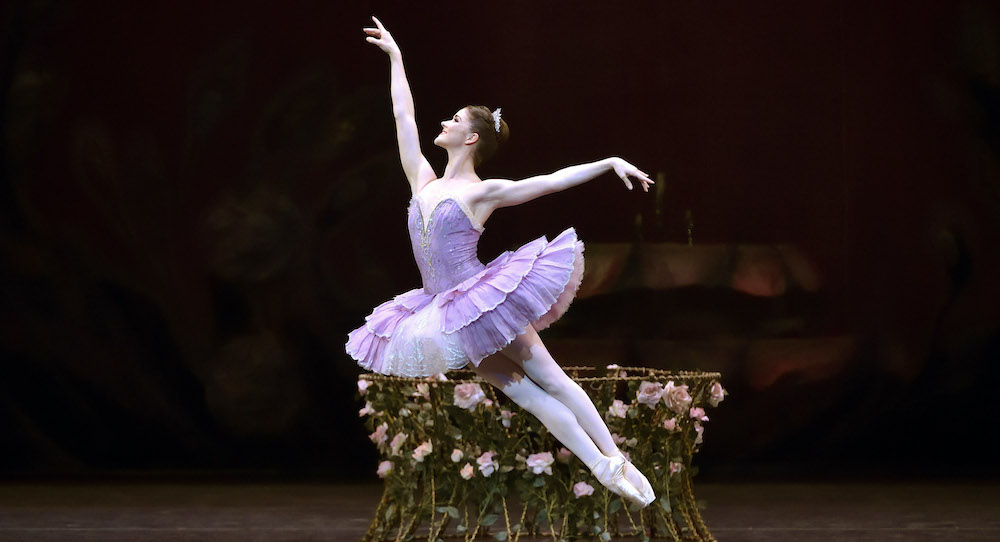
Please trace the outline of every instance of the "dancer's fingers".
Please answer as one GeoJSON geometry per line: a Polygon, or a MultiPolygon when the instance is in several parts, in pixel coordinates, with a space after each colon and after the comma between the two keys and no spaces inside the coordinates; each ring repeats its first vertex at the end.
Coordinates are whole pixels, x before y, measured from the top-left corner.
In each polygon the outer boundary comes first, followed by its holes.
{"type": "Polygon", "coordinates": [[[382,23],[373,15],[372,18],[375,23],[380,30],[384,30],[384,27],[382,23]]]}
{"type": "Polygon", "coordinates": [[[367,27],[363,29],[368,34],[377,36],[381,34],[380,30],[376,28],[367,27]]]}

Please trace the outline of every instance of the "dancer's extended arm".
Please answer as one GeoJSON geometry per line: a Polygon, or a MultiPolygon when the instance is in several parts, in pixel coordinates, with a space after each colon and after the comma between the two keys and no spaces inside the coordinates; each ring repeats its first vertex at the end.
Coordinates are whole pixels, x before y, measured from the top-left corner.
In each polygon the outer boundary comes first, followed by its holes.
{"type": "Polygon", "coordinates": [[[418,192],[425,184],[437,177],[421,152],[415,120],[415,112],[411,93],[405,73],[400,50],[393,38],[378,19],[372,16],[377,28],[365,28],[368,42],[376,45],[389,55],[390,63],[390,73],[391,79],[390,90],[396,127],[400,158],[404,172],[414,193],[418,192]]]}
{"type": "Polygon", "coordinates": [[[641,170],[617,156],[594,162],[567,167],[552,173],[528,178],[518,181],[499,179],[490,179],[482,182],[482,199],[489,202],[496,208],[511,206],[526,202],[541,196],[564,190],[591,180],[608,171],[614,171],[623,181],[630,191],[633,187],[629,177],[634,177],[640,182],[644,190],[648,192],[648,185],[655,183],[641,170]]]}

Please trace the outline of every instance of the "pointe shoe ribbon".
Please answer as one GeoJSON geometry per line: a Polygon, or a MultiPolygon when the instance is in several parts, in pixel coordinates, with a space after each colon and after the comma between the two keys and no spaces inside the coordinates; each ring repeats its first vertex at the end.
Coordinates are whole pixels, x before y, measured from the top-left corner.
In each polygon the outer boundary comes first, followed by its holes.
{"type": "Polygon", "coordinates": [[[588,467],[600,483],[616,494],[631,502],[635,503],[643,507],[647,506],[650,502],[625,476],[627,462],[624,457],[616,455],[612,457],[602,456],[588,467]]]}

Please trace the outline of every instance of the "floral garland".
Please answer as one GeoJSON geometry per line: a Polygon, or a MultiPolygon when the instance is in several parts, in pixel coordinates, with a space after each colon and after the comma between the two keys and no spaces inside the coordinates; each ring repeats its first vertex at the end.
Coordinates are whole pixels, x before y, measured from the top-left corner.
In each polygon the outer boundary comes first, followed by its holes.
{"type": "Polygon", "coordinates": [[[523,533],[552,536],[554,540],[596,537],[605,542],[613,537],[630,536],[714,541],[696,508],[690,478],[697,471],[690,461],[703,442],[707,406],[716,407],[728,394],[719,383],[720,373],[696,372],[671,373],[657,369],[608,365],[604,371],[588,367],[563,367],[591,395],[623,452],[647,477],[659,498],[641,511],[629,510],[623,500],[596,482],[586,466],[555,439],[539,421],[466,369],[422,379],[403,378],[371,373],[359,375],[357,396],[366,403],[359,412],[382,459],[375,472],[386,482],[383,497],[364,540],[406,540],[416,537],[432,541],[459,536],[470,542],[482,534],[498,540],[516,540],[523,533]],[[512,518],[513,501],[520,504],[520,515],[512,518]]]}

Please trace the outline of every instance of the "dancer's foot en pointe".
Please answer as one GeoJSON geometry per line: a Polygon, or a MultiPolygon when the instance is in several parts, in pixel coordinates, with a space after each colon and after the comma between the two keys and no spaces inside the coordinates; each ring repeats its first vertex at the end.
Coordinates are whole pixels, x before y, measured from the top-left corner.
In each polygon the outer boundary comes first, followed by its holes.
{"type": "Polygon", "coordinates": [[[624,474],[627,480],[636,488],[643,497],[647,504],[651,503],[656,497],[654,490],[648,480],[638,468],[628,460],[620,450],[616,450],[615,455],[625,459],[625,469],[624,474]]]}
{"type": "MultiPolygon", "coordinates": [[[[616,494],[630,502],[637,504],[640,508],[644,508],[655,498],[650,487],[648,494],[644,494],[639,488],[630,481],[626,475],[630,463],[622,454],[609,457],[602,454],[588,467],[600,483],[616,494]]],[[[636,473],[639,471],[633,467],[636,473]]]]}

